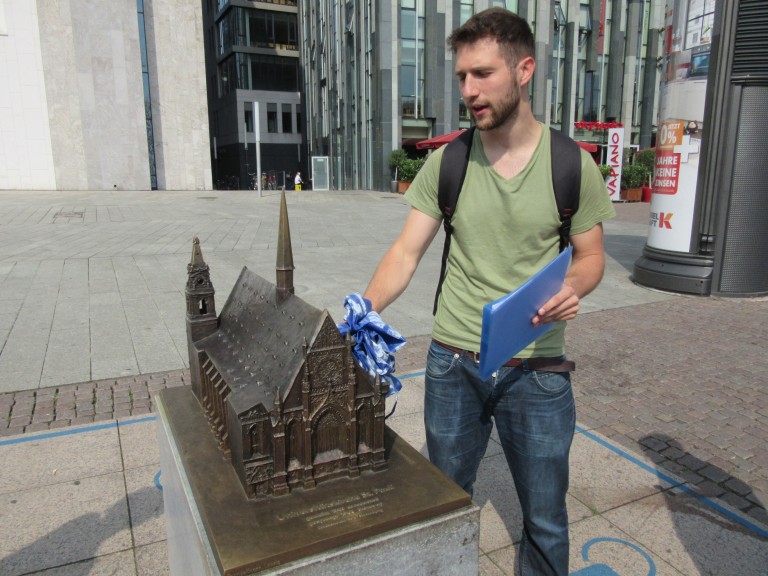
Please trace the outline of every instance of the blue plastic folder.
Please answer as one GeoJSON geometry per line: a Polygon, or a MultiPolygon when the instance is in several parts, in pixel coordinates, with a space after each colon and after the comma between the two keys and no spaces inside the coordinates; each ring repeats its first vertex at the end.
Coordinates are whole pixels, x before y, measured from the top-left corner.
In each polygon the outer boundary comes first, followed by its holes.
{"type": "Polygon", "coordinates": [[[506,362],[553,327],[552,323],[536,326],[531,323],[539,308],[561,289],[571,259],[572,247],[568,247],[551,262],[515,290],[484,306],[483,311],[480,354],[479,376],[485,380],[506,362]]]}

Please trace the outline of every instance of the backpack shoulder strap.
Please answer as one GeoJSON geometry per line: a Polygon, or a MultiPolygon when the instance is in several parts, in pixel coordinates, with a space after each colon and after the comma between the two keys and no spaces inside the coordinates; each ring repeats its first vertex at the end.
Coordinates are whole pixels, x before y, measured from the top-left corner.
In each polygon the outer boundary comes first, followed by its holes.
{"type": "Polygon", "coordinates": [[[440,275],[437,287],[433,309],[433,315],[436,314],[439,296],[441,291],[447,264],[447,259],[453,230],[451,222],[466,175],[472,141],[475,128],[473,127],[462,133],[452,141],[446,145],[441,161],[438,184],[438,203],[443,219],[443,224],[445,235],[440,275]]]}
{"type": "Polygon", "coordinates": [[[578,209],[579,204],[581,177],[581,154],[579,145],[568,136],[550,127],[551,143],[551,160],[554,192],[561,224],[559,231],[560,237],[560,245],[558,249],[562,252],[570,243],[570,235],[571,219],[578,209]]]}
{"type": "Polygon", "coordinates": [[[462,133],[452,141],[446,145],[441,162],[438,185],[438,203],[445,222],[450,222],[458,200],[466,173],[473,136],[475,128],[473,127],[462,133]]]}

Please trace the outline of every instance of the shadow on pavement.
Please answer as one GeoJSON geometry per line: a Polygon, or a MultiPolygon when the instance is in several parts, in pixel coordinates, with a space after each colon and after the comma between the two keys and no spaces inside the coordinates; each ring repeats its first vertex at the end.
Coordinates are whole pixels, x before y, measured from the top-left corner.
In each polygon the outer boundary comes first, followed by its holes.
{"type": "MultiPolygon", "coordinates": [[[[138,517],[129,513],[125,498],[121,498],[103,513],[88,513],[68,521],[35,541],[0,559],[0,573],[4,576],[17,576],[45,570],[60,575],[90,574],[98,556],[119,551],[115,550],[99,553],[99,549],[104,542],[123,530],[129,531],[126,550],[133,546],[133,538],[130,532],[139,524],[163,514],[163,507],[153,507],[151,511],[138,517]]],[[[134,502],[157,498],[157,489],[153,487],[146,487],[128,494],[129,499],[134,502]]]]}
{"type": "Polygon", "coordinates": [[[763,510],[765,505],[757,499],[750,486],[719,468],[694,456],[677,440],[663,433],[653,432],[639,440],[640,447],[661,473],[670,473],[683,478],[693,490],[666,490],[662,492],[678,540],[684,548],[683,552],[697,569],[697,574],[711,574],[741,576],[753,575],[762,576],[766,574],[763,559],[752,557],[748,549],[741,549],[734,557],[734,550],[746,541],[757,542],[757,546],[764,547],[765,537],[751,530],[749,520],[743,523],[738,515],[715,503],[714,499],[729,495],[747,499],[763,510]]]}

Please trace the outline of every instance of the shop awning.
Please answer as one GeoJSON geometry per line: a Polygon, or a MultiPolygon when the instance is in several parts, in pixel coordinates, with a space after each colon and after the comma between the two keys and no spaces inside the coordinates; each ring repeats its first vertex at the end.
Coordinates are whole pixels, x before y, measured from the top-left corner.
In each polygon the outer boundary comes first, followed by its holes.
{"type": "Polygon", "coordinates": [[[578,141],[577,142],[577,143],[581,148],[590,153],[592,153],[597,152],[598,148],[599,147],[595,144],[586,142],[578,141]]]}
{"type": "Polygon", "coordinates": [[[466,130],[462,129],[446,134],[420,141],[416,145],[416,149],[436,149],[450,142],[460,135],[460,134],[466,130]]]}
{"type": "MultiPolygon", "coordinates": [[[[466,130],[462,129],[446,134],[419,141],[415,144],[417,149],[436,149],[450,142],[466,130]]],[[[587,142],[577,141],[577,143],[581,148],[590,153],[598,152],[598,145],[587,142]]]]}

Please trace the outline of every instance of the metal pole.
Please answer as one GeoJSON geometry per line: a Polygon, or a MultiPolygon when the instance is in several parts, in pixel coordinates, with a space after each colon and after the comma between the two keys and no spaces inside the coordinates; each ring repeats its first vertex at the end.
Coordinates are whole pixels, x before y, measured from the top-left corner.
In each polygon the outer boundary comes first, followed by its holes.
{"type": "Polygon", "coordinates": [[[245,167],[246,171],[245,180],[246,190],[250,188],[250,183],[248,180],[249,174],[248,169],[249,165],[248,160],[248,153],[247,130],[247,124],[248,123],[244,122],[244,147],[245,167]]]}
{"type": "Polygon", "coordinates": [[[261,160],[260,147],[261,143],[260,132],[260,127],[259,104],[256,100],[253,104],[254,130],[255,136],[256,162],[257,166],[257,182],[259,197],[262,197],[261,164],[261,160]]]}
{"type": "Polygon", "coordinates": [[[416,0],[415,5],[415,15],[416,19],[415,28],[415,56],[416,54],[415,63],[415,105],[414,118],[418,120],[419,114],[419,0],[416,0]]]}
{"type": "Polygon", "coordinates": [[[217,141],[217,137],[213,135],[213,148],[214,162],[215,178],[214,185],[218,190],[218,183],[219,175],[218,162],[217,141]]]}
{"type": "Polygon", "coordinates": [[[601,37],[598,45],[600,53],[600,62],[599,66],[600,72],[599,76],[600,80],[600,84],[598,94],[597,121],[604,121],[605,117],[602,111],[604,89],[604,85],[607,90],[607,85],[605,81],[605,37],[607,22],[606,0],[601,0],[600,11],[600,23],[601,37]]]}

